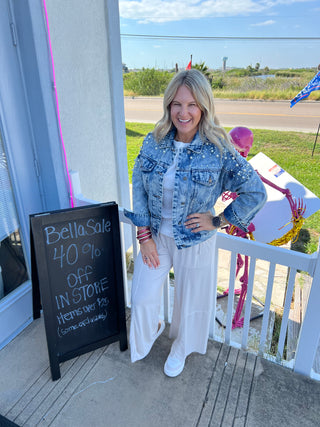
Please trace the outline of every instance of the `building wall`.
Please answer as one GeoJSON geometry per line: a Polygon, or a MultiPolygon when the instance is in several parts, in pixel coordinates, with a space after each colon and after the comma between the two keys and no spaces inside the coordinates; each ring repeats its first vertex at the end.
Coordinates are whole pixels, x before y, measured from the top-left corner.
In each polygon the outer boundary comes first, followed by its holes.
{"type": "MultiPolygon", "coordinates": [[[[24,82],[25,97],[29,116],[29,124],[32,136],[28,141],[26,137],[24,141],[25,148],[33,152],[34,162],[28,164],[19,149],[14,154],[15,163],[18,156],[22,155],[26,171],[30,172],[36,165],[39,176],[39,183],[43,210],[52,210],[70,207],[69,187],[57,123],[56,106],[52,86],[52,71],[49,65],[49,57],[46,28],[43,18],[42,4],[37,2],[20,2],[12,1],[12,20],[15,24],[15,29],[17,36],[17,52],[19,59],[22,78],[24,82]]],[[[35,188],[30,188],[31,195],[27,195],[30,199],[35,197],[35,188]]]]}
{"type": "Polygon", "coordinates": [[[87,198],[103,202],[114,200],[121,205],[129,205],[129,189],[127,168],[123,98],[118,2],[114,0],[46,0],[54,62],[56,82],[63,139],[65,144],[69,170],[78,171],[83,195],[87,198]]]}

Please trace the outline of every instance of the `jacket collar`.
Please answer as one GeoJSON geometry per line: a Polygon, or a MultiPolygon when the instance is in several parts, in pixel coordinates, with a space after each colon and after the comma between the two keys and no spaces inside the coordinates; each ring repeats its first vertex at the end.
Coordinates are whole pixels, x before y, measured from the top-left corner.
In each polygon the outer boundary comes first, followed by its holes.
{"type": "MultiPolygon", "coordinates": [[[[203,146],[203,142],[200,137],[198,130],[190,144],[189,143],[188,149],[196,153],[202,152],[201,151],[203,146]]],[[[174,143],[174,139],[176,134],[176,130],[174,127],[161,142],[160,140],[159,146],[162,148],[168,148],[173,147],[174,143]]]]}

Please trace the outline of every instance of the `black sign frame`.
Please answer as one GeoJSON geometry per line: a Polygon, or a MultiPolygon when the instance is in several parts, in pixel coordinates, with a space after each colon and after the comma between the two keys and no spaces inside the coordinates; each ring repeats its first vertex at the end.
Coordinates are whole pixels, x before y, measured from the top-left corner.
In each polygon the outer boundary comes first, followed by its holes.
{"type": "Polygon", "coordinates": [[[123,282],[123,273],[118,206],[115,202],[110,202],[30,215],[31,262],[33,301],[33,319],[39,318],[43,310],[52,381],[61,378],[60,363],[114,342],[119,341],[121,351],[128,349],[123,282]],[[65,308],[70,310],[66,313],[62,312],[65,308]],[[60,327],[69,324],[66,329],[60,327]]]}

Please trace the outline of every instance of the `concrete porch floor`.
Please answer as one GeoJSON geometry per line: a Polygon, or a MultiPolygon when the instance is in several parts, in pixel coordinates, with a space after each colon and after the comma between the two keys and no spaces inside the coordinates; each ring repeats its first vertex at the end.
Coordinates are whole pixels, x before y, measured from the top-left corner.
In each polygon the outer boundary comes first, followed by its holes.
{"type": "Polygon", "coordinates": [[[53,383],[51,378],[43,318],[36,320],[0,352],[0,414],[8,420],[0,419],[0,426],[12,425],[9,420],[20,426],[95,426],[169,427],[174,426],[248,426],[252,427],[271,426],[320,426],[320,383],[292,372],[285,368],[246,352],[209,340],[207,355],[192,354],[188,357],[183,373],[175,378],[167,378],[163,372],[163,366],[171,345],[168,335],[168,326],[145,359],[134,364],[130,362],[130,351],[120,352],[118,342],[60,364],[61,378],[53,383]]]}

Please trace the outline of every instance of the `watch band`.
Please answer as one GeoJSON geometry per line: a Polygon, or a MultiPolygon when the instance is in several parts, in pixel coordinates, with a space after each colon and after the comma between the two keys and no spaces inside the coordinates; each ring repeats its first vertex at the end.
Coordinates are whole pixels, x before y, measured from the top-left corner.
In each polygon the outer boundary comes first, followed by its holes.
{"type": "Polygon", "coordinates": [[[218,216],[214,216],[212,219],[212,224],[215,228],[219,228],[221,225],[221,218],[218,216]]]}
{"type": "Polygon", "coordinates": [[[224,216],[223,212],[219,214],[219,215],[212,218],[212,223],[215,228],[219,228],[223,227],[227,225],[229,225],[228,220],[227,222],[224,216]]]}

